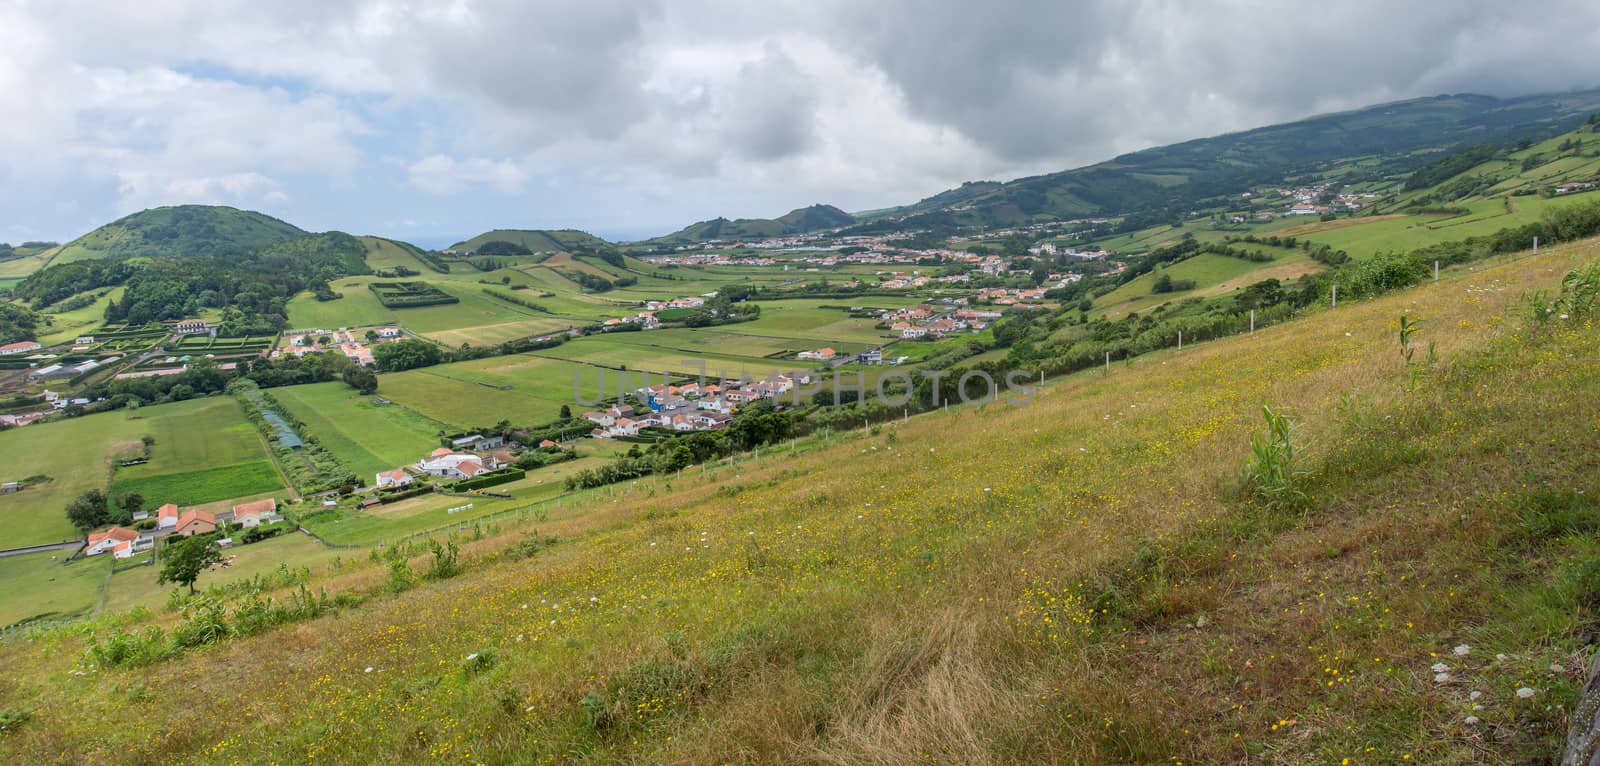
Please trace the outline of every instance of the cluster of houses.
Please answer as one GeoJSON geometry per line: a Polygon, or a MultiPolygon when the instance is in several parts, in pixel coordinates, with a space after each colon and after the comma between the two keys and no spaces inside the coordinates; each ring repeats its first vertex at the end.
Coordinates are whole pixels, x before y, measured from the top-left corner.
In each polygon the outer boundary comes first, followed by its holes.
{"type": "Polygon", "coordinates": [[[601,324],[605,327],[612,328],[629,324],[640,324],[644,330],[657,329],[661,323],[656,316],[657,312],[676,309],[690,309],[703,307],[707,298],[715,297],[716,293],[712,292],[701,296],[680,297],[665,301],[649,300],[641,304],[643,310],[628,316],[607,319],[601,324]]]}
{"type": "MultiPolygon", "coordinates": [[[[400,467],[376,474],[374,486],[379,488],[407,486],[423,476],[449,480],[469,479],[515,463],[515,456],[505,448],[504,438],[497,435],[470,434],[452,440],[450,447],[437,448],[413,465],[400,467]]],[[[555,446],[554,442],[546,440],[539,446],[555,446]]]]}
{"type": "MultiPolygon", "coordinates": [[[[284,331],[284,335],[289,341],[287,349],[273,352],[274,358],[288,352],[298,358],[310,353],[318,353],[329,349],[316,341],[320,338],[328,337],[336,348],[349,359],[363,365],[372,365],[375,359],[364,335],[359,337],[354,330],[343,328],[333,331],[311,328],[284,331]]],[[[398,340],[404,336],[398,327],[386,326],[374,329],[379,342],[398,340]]]]}
{"type": "Polygon", "coordinates": [[[1554,194],[1567,194],[1580,192],[1590,190],[1596,188],[1596,183],[1592,181],[1571,181],[1559,185],[1554,188],[1554,194]]]}
{"type": "Polygon", "coordinates": [[[691,382],[682,385],[662,384],[640,388],[634,394],[647,405],[643,410],[624,404],[582,414],[584,418],[596,424],[590,435],[596,438],[612,438],[637,435],[642,428],[656,427],[677,431],[707,431],[725,428],[732,419],[734,411],[743,404],[762,399],[775,399],[792,390],[796,384],[809,384],[813,378],[809,373],[778,374],[754,382],[725,380],[720,383],[691,382]]]}
{"type": "MultiPolygon", "coordinates": [[[[943,311],[933,306],[924,304],[917,306],[882,312],[880,321],[889,324],[890,329],[902,339],[913,340],[928,338],[938,338],[957,333],[981,331],[1002,315],[999,310],[962,308],[952,311],[943,311]]],[[[1017,292],[998,289],[984,293],[999,292],[1003,294],[1017,292]]],[[[1043,290],[1036,291],[1042,299],[1043,290]]]]}
{"type": "MultiPolygon", "coordinates": [[[[221,525],[230,524],[243,528],[251,528],[282,521],[275,499],[269,498],[233,506],[231,510],[217,514],[194,508],[184,511],[172,503],[162,505],[155,511],[157,525],[151,530],[137,530],[116,526],[89,535],[82,553],[88,557],[110,552],[118,560],[152,549],[156,540],[173,535],[184,537],[215,532],[221,525]]],[[[134,521],[146,521],[150,516],[149,512],[134,513],[134,521]]],[[[229,538],[218,542],[222,545],[232,544],[229,538]]]]}

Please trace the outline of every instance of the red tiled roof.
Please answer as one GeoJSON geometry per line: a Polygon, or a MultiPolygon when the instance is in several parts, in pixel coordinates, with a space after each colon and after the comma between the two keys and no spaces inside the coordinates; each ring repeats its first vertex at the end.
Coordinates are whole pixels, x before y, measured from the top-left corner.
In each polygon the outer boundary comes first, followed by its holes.
{"type": "Polygon", "coordinates": [[[88,544],[92,546],[108,538],[120,542],[125,542],[137,539],[138,535],[136,531],[120,527],[113,527],[109,529],[101,532],[90,534],[88,537],[88,544]]]}
{"type": "Polygon", "coordinates": [[[175,518],[179,515],[179,508],[176,504],[168,503],[159,507],[157,515],[158,519],[175,518]]]}
{"type": "Polygon", "coordinates": [[[236,520],[245,516],[260,515],[275,511],[276,509],[276,502],[274,498],[269,498],[233,506],[233,509],[236,520]]]}
{"type": "Polygon", "coordinates": [[[215,525],[216,521],[214,515],[210,513],[196,509],[192,509],[182,515],[178,522],[177,528],[181,529],[192,523],[199,521],[215,525]]]}

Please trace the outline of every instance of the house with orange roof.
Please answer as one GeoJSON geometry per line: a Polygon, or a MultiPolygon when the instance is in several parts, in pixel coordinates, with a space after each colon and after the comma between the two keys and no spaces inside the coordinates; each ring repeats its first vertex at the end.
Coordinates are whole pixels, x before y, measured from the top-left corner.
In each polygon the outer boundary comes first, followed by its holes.
{"type": "Polygon", "coordinates": [[[153,539],[142,536],[134,530],[116,526],[104,531],[89,534],[83,555],[92,556],[109,551],[117,558],[126,558],[138,551],[146,550],[153,545],[153,539]],[[141,538],[145,543],[139,545],[141,538]]]}
{"type": "Polygon", "coordinates": [[[187,537],[199,534],[209,534],[217,529],[216,517],[210,513],[196,509],[191,509],[180,517],[175,528],[175,535],[187,537]]]}
{"type": "Polygon", "coordinates": [[[260,500],[233,506],[233,522],[243,527],[255,527],[267,523],[272,523],[282,519],[276,512],[276,501],[272,498],[260,500]]]}
{"type": "Polygon", "coordinates": [[[402,486],[410,483],[415,479],[403,468],[397,468],[376,474],[375,483],[376,487],[402,486]]]}
{"type": "Polygon", "coordinates": [[[176,527],[180,514],[179,508],[176,504],[168,503],[161,506],[158,510],[157,518],[158,522],[157,529],[169,530],[176,527]]]}

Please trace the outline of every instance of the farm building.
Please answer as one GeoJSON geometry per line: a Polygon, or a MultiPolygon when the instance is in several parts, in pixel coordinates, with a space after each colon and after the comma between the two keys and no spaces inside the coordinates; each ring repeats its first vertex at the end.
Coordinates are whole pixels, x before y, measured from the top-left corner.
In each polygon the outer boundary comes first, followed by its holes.
{"type": "Polygon", "coordinates": [[[398,486],[403,486],[411,483],[415,479],[403,468],[396,468],[394,469],[376,474],[375,486],[379,487],[398,486]]]}
{"type": "Polygon", "coordinates": [[[217,526],[216,518],[213,514],[195,509],[192,509],[181,516],[178,520],[174,530],[177,535],[186,537],[198,534],[207,534],[216,530],[217,526]]]}
{"type": "Polygon", "coordinates": [[[278,522],[282,519],[276,512],[276,500],[271,498],[233,506],[233,522],[243,527],[255,527],[262,524],[278,522]]]}

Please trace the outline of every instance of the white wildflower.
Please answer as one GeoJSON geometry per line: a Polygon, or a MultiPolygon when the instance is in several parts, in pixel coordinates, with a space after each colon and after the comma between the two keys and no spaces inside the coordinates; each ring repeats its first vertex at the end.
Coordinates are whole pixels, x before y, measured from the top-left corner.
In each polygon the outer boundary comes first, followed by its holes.
{"type": "Polygon", "coordinates": [[[1532,698],[1535,694],[1535,690],[1529,687],[1521,687],[1516,690],[1516,695],[1518,698],[1527,699],[1532,698]]]}
{"type": "Polygon", "coordinates": [[[1464,723],[1469,726],[1478,724],[1479,720],[1476,716],[1469,716],[1465,718],[1464,723]]]}
{"type": "Polygon", "coordinates": [[[1453,653],[1457,656],[1467,656],[1471,650],[1467,644],[1463,644],[1453,647],[1453,653]]]}
{"type": "Polygon", "coordinates": [[[1446,672],[1440,672],[1435,674],[1434,679],[1435,682],[1440,684],[1447,683],[1451,680],[1450,674],[1446,672]]]}
{"type": "Polygon", "coordinates": [[[1450,669],[1448,665],[1442,662],[1438,662],[1431,666],[1431,670],[1436,673],[1440,673],[1448,671],[1450,669]]]}

